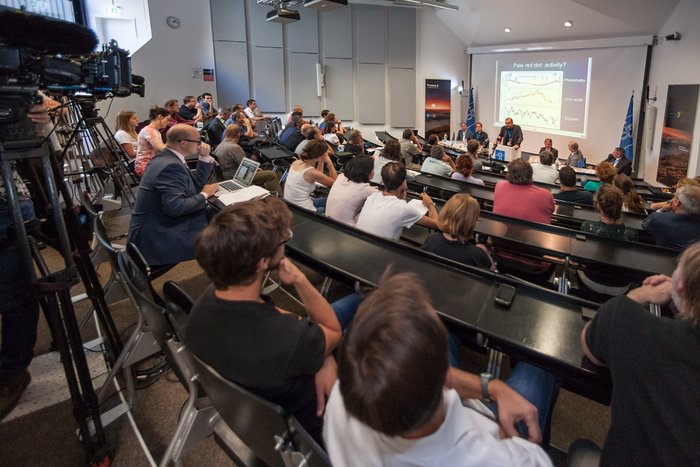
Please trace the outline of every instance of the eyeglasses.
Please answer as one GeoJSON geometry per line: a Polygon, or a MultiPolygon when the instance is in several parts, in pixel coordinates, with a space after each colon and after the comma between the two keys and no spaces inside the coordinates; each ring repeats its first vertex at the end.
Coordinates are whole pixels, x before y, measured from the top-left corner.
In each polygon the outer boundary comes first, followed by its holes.
{"type": "Polygon", "coordinates": [[[293,231],[290,229],[288,229],[288,237],[282,241],[280,242],[278,246],[281,246],[287,243],[291,240],[293,239],[293,231]]]}
{"type": "Polygon", "coordinates": [[[202,144],[201,140],[200,140],[182,139],[177,142],[179,142],[186,141],[192,143],[198,143],[196,144],[200,145],[202,144]]]}

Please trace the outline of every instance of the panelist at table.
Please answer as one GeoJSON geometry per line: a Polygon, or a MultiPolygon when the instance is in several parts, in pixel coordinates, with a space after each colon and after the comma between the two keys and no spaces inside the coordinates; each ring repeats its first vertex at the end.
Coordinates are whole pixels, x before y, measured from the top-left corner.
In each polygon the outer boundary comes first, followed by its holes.
{"type": "Polygon", "coordinates": [[[483,131],[482,123],[477,121],[475,125],[476,131],[474,132],[470,132],[467,136],[467,140],[472,140],[472,139],[476,140],[479,144],[479,148],[486,148],[489,143],[489,137],[487,133],[483,131]]]}
{"type": "Polygon", "coordinates": [[[558,150],[552,146],[552,139],[550,138],[545,138],[544,142],[544,146],[540,148],[539,153],[541,153],[545,151],[549,151],[554,157],[555,162],[558,158],[558,150]]]}
{"type": "Polygon", "coordinates": [[[501,127],[499,134],[497,138],[497,143],[502,144],[513,147],[515,149],[519,149],[522,143],[523,139],[523,135],[521,127],[513,124],[512,118],[505,118],[505,125],[501,127]]]}
{"type": "Polygon", "coordinates": [[[620,147],[616,147],[613,151],[604,161],[611,163],[617,169],[617,173],[623,173],[628,176],[630,176],[632,171],[632,164],[630,160],[625,157],[625,150],[620,147]]]}

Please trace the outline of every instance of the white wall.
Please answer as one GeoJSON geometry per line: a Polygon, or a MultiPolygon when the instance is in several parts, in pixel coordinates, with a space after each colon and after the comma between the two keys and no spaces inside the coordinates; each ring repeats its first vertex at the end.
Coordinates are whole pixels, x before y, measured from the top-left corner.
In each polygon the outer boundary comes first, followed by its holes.
{"type": "MultiPolygon", "coordinates": [[[[132,72],[144,76],[146,87],[146,97],[142,99],[135,95],[125,98],[115,98],[106,118],[107,125],[112,126],[119,110],[131,110],[136,111],[141,121],[147,119],[149,106],[156,105],[162,106],[165,101],[171,98],[177,98],[180,102],[185,95],[198,95],[208,91],[215,95],[215,82],[207,82],[192,77],[192,68],[214,68],[214,58],[210,9],[208,1],[191,1],[149,0],[152,39],[132,56],[132,72]],[[177,29],[170,28],[166,23],[167,16],[177,16],[181,21],[181,26],[177,29]]],[[[106,113],[109,103],[104,101],[99,104],[102,116],[106,113]]]]}
{"type": "MultiPolygon", "coordinates": [[[[662,38],[677,31],[681,33],[682,37],[680,41],[662,41],[653,50],[652,63],[650,77],[650,95],[659,98],[653,105],[657,108],[657,116],[653,137],[653,146],[649,152],[643,148],[641,155],[644,159],[644,179],[651,183],[655,183],[658,164],[668,85],[679,84],[700,84],[700,2],[696,0],[681,0],[657,36],[662,38]]],[[[688,175],[692,177],[700,174],[700,105],[698,105],[693,133],[694,139],[691,148],[688,175]]]]}

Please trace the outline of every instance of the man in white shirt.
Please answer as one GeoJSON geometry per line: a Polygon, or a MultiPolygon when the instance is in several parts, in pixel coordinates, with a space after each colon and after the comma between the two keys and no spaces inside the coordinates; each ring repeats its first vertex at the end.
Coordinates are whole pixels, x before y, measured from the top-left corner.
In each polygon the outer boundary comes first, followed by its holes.
{"type": "MultiPolygon", "coordinates": [[[[442,466],[500,466],[509,465],[552,466],[551,461],[543,450],[534,443],[541,440],[537,408],[500,380],[476,376],[448,366],[448,340],[447,331],[432,306],[429,293],[414,274],[405,273],[381,279],[379,287],[362,302],[338,351],[338,381],[333,388],[327,405],[324,423],[324,439],[332,464],[336,467],[360,465],[365,467],[442,466]],[[482,403],[475,398],[493,399],[498,407],[498,418],[482,403]],[[527,425],[529,440],[518,438],[517,422],[527,425]],[[469,399],[464,407],[462,399],[469,399]]],[[[533,374],[543,371],[531,366],[533,374]]]]}
{"type": "Polygon", "coordinates": [[[247,106],[244,110],[244,112],[248,118],[252,121],[256,122],[262,120],[269,119],[270,117],[264,115],[258,108],[257,103],[255,99],[249,99],[247,102],[247,106]]]}
{"type": "Polygon", "coordinates": [[[357,227],[378,236],[393,240],[398,240],[404,227],[410,228],[416,223],[432,229],[438,229],[437,224],[438,214],[433,201],[427,194],[421,192],[422,204],[415,200],[409,203],[405,201],[407,189],[406,176],[406,170],[404,166],[396,162],[392,162],[385,165],[382,169],[382,180],[386,190],[370,195],[367,199],[357,219],[357,227]]]}
{"type": "Polygon", "coordinates": [[[533,172],[533,181],[535,182],[551,184],[556,184],[558,179],[558,172],[552,165],[554,161],[554,156],[550,151],[544,150],[539,155],[539,162],[532,163],[531,165],[533,172]]]}
{"type": "Polygon", "coordinates": [[[455,165],[450,156],[446,155],[442,146],[438,145],[434,145],[431,149],[431,156],[425,160],[421,167],[420,172],[432,174],[449,178],[456,170],[455,165]]]}

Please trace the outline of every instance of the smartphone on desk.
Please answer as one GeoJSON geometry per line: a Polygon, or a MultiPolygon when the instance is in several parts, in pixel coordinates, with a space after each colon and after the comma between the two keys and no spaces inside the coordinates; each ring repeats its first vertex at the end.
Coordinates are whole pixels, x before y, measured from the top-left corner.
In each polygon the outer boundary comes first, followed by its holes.
{"type": "Polygon", "coordinates": [[[494,300],[496,304],[506,307],[510,307],[514,298],[515,293],[515,289],[513,286],[506,284],[501,284],[499,287],[494,300]]]}

